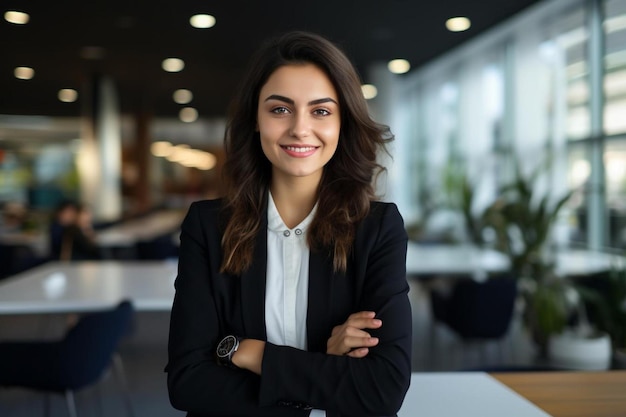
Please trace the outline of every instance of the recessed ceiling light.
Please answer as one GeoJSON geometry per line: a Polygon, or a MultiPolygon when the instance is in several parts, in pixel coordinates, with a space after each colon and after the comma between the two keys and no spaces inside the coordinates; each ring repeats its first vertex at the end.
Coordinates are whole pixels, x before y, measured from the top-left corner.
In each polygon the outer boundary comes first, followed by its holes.
{"type": "Polygon", "coordinates": [[[30,17],[27,13],[16,11],[7,11],[4,15],[5,20],[10,23],[21,25],[28,23],[30,17]]]}
{"type": "Polygon", "coordinates": [[[196,14],[190,18],[190,23],[193,27],[202,29],[207,28],[211,28],[216,24],[216,20],[214,16],[206,14],[196,14]]]}
{"type": "Polygon", "coordinates": [[[216,157],[212,154],[208,152],[196,149],[188,149],[184,151],[182,156],[176,161],[182,165],[187,167],[191,167],[203,170],[209,170],[213,168],[216,164],[216,157]]]}
{"type": "Polygon", "coordinates": [[[377,89],[374,85],[370,84],[365,84],[361,86],[361,87],[364,98],[367,100],[375,98],[377,95],[377,89]]]}
{"type": "Polygon", "coordinates": [[[61,89],[58,94],[58,97],[60,101],[68,103],[76,101],[78,97],[78,93],[76,90],[72,89],[61,89]]]}
{"type": "Polygon", "coordinates": [[[388,66],[389,71],[396,74],[402,74],[408,72],[410,69],[410,62],[405,59],[396,59],[389,61],[388,66]]]}
{"type": "Polygon", "coordinates": [[[186,155],[188,155],[190,150],[190,146],[186,144],[179,144],[172,147],[170,154],[166,156],[166,159],[172,162],[179,162],[185,159],[186,155]]]}
{"type": "Polygon", "coordinates": [[[14,71],[14,74],[16,78],[24,80],[29,80],[33,78],[35,72],[33,68],[27,67],[16,67],[14,71]]]}
{"type": "Polygon", "coordinates": [[[180,120],[186,123],[190,123],[196,121],[198,117],[198,113],[196,109],[191,107],[186,107],[182,109],[181,109],[179,113],[179,116],[180,120]]]}
{"type": "Polygon", "coordinates": [[[459,32],[464,31],[470,28],[471,24],[470,20],[466,17],[456,17],[446,20],[446,28],[453,32],[459,32]]]}
{"type": "Polygon", "coordinates": [[[173,96],[173,100],[178,104],[187,104],[191,102],[193,98],[193,94],[190,90],[184,89],[179,89],[174,92],[173,96]]]}
{"type": "Polygon", "coordinates": [[[173,151],[173,146],[171,142],[165,141],[159,141],[151,143],[151,152],[154,156],[159,157],[166,157],[170,155],[173,151]]]}
{"type": "Polygon", "coordinates": [[[182,71],[185,65],[183,60],[182,60],[178,58],[166,58],[162,63],[162,67],[165,71],[170,72],[178,72],[182,71]]]}
{"type": "Polygon", "coordinates": [[[196,164],[196,168],[202,170],[209,170],[215,167],[217,160],[216,156],[214,154],[207,152],[203,152],[199,157],[197,162],[196,164]]]}

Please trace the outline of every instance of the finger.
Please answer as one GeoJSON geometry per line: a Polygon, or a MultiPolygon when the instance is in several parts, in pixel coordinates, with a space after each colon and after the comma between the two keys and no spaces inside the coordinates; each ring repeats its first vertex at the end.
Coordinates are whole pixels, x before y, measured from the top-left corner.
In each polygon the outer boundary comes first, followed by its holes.
{"type": "Polygon", "coordinates": [[[331,333],[332,336],[349,333],[348,329],[354,329],[358,330],[365,329],[376,329],[382,327],[382,321],[379,319],[354,319],[351,321],[334,327],[331,333]]]}
{"type": "Polygon", "coordinates": [[[368,338],[372,337],[371,334],[364,330],[354,327],[345,327],[343,330],[338,336],[349,337],[353,337],[368,338]]]}
{"type": "Polygon", "coordinates": [[[331,336],[336,336],[342,334],[346,334],[348,329],[376,329],[382,327],[382,321],[379,319],[355,319],[350,322],[347,322],[341,325],[334,327],[331,333],[331,336]]]}
{"type": "Polygon", "coordinates": [[[348,319],[349,320],[355,318],[353,319],[364,318],[374,318],[375,316],[375,312],[371,311],[359,311],[361,312],[354,313],[349,316],[348,319]]]}
{"type": "Polygon", "coordinates": [[[379,339],[375,337],[353,337],[349,336],[344,338],[342,345],[344,346],[343,352],[346,353],[346,352],[356,348],[367,347],[371,347],[375,346],[379,343],[379,339]]]}
{"type": "Polygon", "coordinates": [[[361,329],[369,328],[374,329],[378,328],[382,326],[382,322],[380,319],[372,318],[349,318],[345,325],[355,327],[361,329]]]}
{"type": "Polygon", "coordinates": [[[349,352],[346,356],[348,356],[354,358],[362,358],[366,356],[369,352],[369,349],[367,348],[358,348],[349,352]]]}
{"type": "Polygon", "coordinates": [[[333,340],[329,340],[327,347],[327,354],[337,355],[339,356],[346,355],[354,350],[364,348],[372,347],[377,345],[379,341],[378,338],[366,337],[368,338],[347,338],[341,339],[337,338],[333,340]]]}

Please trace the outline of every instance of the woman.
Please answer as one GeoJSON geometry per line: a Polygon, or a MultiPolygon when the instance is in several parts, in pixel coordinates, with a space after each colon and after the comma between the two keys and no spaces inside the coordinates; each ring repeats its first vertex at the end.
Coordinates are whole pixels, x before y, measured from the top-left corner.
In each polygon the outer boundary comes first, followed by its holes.
{"type": "Polygon", "coordinates": [[[410,381],[411,317],[405,276],[406,236],[401,217],[394,204],[374,202],[373,177],[378,168],[376,154],[391,137],[388,128],[375,124],[369,117],[356,72],[344,54],[328,41],[315,35],[295,31],[267,44],[257,53],[233,106],[225,137],[227,194],[223,200],[193,203],[182,226],[179,271],[170,327],[168,386],[172,404],[192,416],[307,416],[394,416],[402,402],[410,381]]]}

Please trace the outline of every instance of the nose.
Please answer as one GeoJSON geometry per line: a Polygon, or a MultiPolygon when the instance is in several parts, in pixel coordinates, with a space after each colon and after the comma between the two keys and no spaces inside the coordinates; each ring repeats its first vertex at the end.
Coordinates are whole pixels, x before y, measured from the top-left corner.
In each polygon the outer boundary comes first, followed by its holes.
{"type": "Polygon", "coordinates": [[[290,128],[290,135],[297,138],[303,138],[308,136],[310,132],[311,127],[310,126],[309,119],[306,114],[297,113],[293,116],[290,128]]]}

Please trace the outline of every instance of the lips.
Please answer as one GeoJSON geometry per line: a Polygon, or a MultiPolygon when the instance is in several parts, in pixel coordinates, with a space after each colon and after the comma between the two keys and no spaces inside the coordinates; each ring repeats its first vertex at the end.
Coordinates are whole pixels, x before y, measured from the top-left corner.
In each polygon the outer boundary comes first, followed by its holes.
{"type": "Polygon", "coordinates": [[[289,155],[295,157],[306,157],[311,155],[315,153],[318,147],[310,146],[296,146],[289,145],[280,147],[289,155]]]}
{"type": "Polygon", "coordinates": [[[312,151],[316,149],[316,147],[310,146],[296,147],[298,146],[283,146],[283,148],[292,152],[294,152],[303,153],[312,151]]]}

